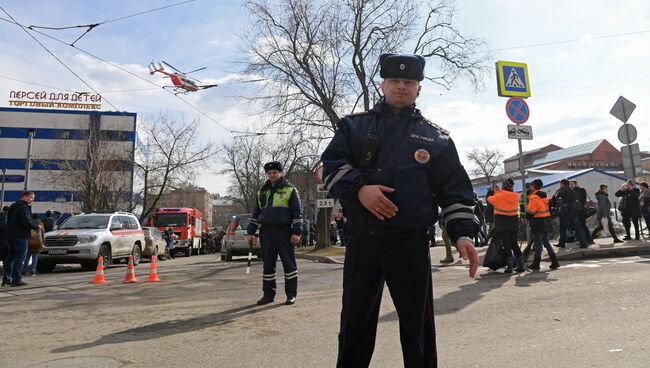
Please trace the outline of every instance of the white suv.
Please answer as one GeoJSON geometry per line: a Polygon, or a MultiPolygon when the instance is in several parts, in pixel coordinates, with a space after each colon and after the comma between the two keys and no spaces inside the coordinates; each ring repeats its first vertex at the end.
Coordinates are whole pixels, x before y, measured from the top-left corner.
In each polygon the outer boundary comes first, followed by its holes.
{"type": "Polygon", "coordinates": [[[51,272],[57,264],[74,263],[80,263],[83,268],[90,270],[95,270],[99,256],[103,256],[105,264],[109,265],[112,261],[133,255],[135,266],[139,263],[145,243],[143,231],[138,220],[133,214],[124,212],[116,212],[114,213],[84,213],[70,217],[55,230],[45,234],[44,250],[41,252],[37,266],[38,272],[51,272]]]}

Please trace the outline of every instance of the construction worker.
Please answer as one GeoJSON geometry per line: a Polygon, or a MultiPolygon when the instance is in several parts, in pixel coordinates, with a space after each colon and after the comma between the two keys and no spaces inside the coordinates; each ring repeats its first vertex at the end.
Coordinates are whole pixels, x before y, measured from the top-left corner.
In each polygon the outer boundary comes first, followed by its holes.
{"type": "Polygon", "coordinates": [[[533,263],[528,266],[533,270],[539,270],[540,266],[542,247],[546,248],[552,263],[551,262],[550,269],[556,269],[560,266],[556,255],[553,248],[549,242],[547,224],[551,217],[549,205],[549,200],[548,196],[545,192],[540,190],[543,186],[543,182],[539,179],[535,179],[532,184],[534,189],[529,197],[529,202],[527,208],[527,215],[530,221],[532,234],[535,241],[534,250],[535,251],[533,263]]]}
{"type": "Polygon", "coordinates": [[[427,229],[437,218],[437,204],[442,208],[447,232],[463,259],[470,259],[469,275],[473,277],[478,266],[478,255],[472,241],[479,229],[478,222],[474,214],[471,182],[459,159],[455,146],[448,132],[423,117],[415,105],[424,77],[425,59],[418,55],[382,54],[379,59],[381,86],[384,97],[369,111],[346,116],[339,121],[335,135],[322,155],[324,182],[330,193],[341,201],[350,225],[344,268],[341,321],[337,367],[368,367],[373,353],[383,288],[387,285],[399,317],[400,336],[405,367],[437,367],[430,253],[427,229]]]}
{"type": "Polygon", "coordinates": [[[512,254],[514,253],[517,259],[517,272],[524,272],[525,268],[522,254],[517,242],[518,229],[519,195],[513,191],[515,181],[511,178],[507,178],[502,184],[501,189],[492,196],[488,197],[488,201],[494,208],[494,220],[496,235],[497,239],[501,239],[504,252],[504,258],[507,266],[504,273],[513,273],[513,263],[512,254]]]}
{"type": "Polygon", "coordinates": [[[266,163],[264,167],[268,180],[257,193],[256,205],[247,228],[248,241],[252,246],[256,241],[255,234],[258,227],[263,259],[263,297],[257,301],[258,306],[273,302],[276,294],[276,262],[279,255],[283,265],[285,282],[286,304],[291,305],[295,304],[297,293],[297,282],[298,274],[294,250],[294,246],[300,243],[300,235],[302,231],[302,212],[298,190],[283,177],[283,165],[278,161],[266,163]]]}

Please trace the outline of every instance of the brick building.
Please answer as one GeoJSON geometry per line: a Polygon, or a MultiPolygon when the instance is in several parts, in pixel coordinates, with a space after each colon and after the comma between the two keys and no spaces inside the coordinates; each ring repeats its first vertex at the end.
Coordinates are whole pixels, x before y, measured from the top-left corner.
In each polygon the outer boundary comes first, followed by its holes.
{"type": "MultiPolygon", "coordinates": [[[[596,168],[600,170],[611,171],[619,171],[623,170],[622,159],[621,152],[605,139],[589,142],[566,148],[561,148],[554,145],[549,145],[536,150],[528,151],[523,153],[524,163],[524,169],[547,170],[578,170],[590,168],[596,168]]],[[[506,175],[511,174],[516,174],[519,170],[519,154],[508,158],[504,162],[504,168],[506,175]]]]}
{"type": "Polygon", "coordinates": [[[212,205],[213,203],[212,212],[212,221],[211,226],[216,227],[221,226],[225,228],[227,225],[229,216],[242,213],[247,213],[247,210],[240,204],[235,201],[232,197],[228,196],[221,197],[218,193],[212,196],[212,205]]]}

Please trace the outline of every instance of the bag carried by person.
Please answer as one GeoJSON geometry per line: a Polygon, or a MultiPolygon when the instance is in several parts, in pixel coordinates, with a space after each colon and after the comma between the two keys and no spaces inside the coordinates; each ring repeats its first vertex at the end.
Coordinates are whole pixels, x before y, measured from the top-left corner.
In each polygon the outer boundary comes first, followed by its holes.
{"type": "Polygon", "coordinates": [[[40,253],[43,249],[43,236],[42,229],[40,226],[38,230],[36,230],[32,229],[31,232],[30,237],[28,241],[28,248],[30,253],[40,253]]]}
{"type": "Polygon", "coordinates": [[[618,209],[621,213],[625,212],[626,208],[626,202],[625,198],[621,198],[621,199],[618,205],[618,209]]]}
{"type": "Polygon", "coordinates": [[[495,271],[505,266],[506,264],[504,257],[504,250],[502,242],[498,237],[493,237],[491,240],[487,250],[484,257],[483,264],[484,267],[487,267],[495,271]]]}

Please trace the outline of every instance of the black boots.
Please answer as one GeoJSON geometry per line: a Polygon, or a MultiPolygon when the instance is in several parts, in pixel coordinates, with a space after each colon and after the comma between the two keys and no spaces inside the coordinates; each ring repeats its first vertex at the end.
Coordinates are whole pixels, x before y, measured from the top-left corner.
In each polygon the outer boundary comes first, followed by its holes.
{"type": "Polygon", "coordinates": [[[551,260],[551,263],[550,268],[554,270],[560,267],[556,254],[550,254],[549,256],[551,260]]]}
{"type": "Polygon", "coordinates": [[[533,263],[531,263],[528,267],[532,270],[538,270],[540,269],[541,255],[535,255],[534,258],[533,263]]]}
{"type": "Polygon", "coordinates": [[[274,297],[272,296],[266,296],[266,295],[261,298],[261,299],[257,301],[257,305],[263,305],[271,303],[274,301],[274,297]]]}
{"type": "Polygon", "coordinates": [[[525,263],[524,258],[523,256],[519,256],[518,258],[517,256],[517,268],[514,270],[517,272],[525,272],[525,263]]]}
{"type": "Polygon", "coordinates": [[[511,274],[513,271],[513,261],[511,256],[507,256],[505,261],[507,266],[504,272],[504,273],[511,274]]]}

